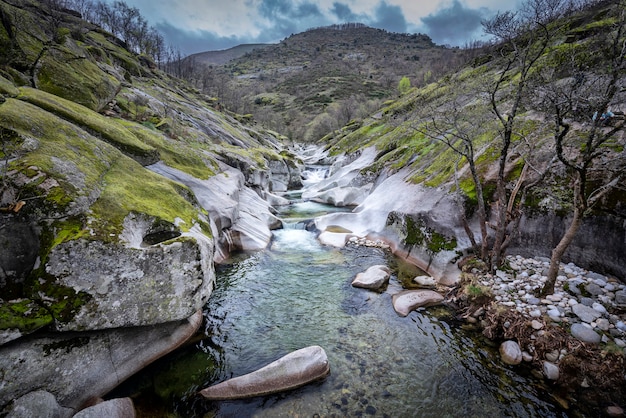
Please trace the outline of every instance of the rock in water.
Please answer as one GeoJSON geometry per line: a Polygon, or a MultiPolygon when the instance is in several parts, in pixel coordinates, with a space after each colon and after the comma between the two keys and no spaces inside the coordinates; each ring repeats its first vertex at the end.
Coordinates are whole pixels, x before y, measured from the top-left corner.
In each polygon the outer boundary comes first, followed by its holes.
{"type": "Polygon", "coordinates": [[[389,279],[390,275],[390,270],[387,266],[381,265],[375,265],[370,267],[364,272],[358,273],[355,278],[352,282],[352,286],[357,287],[369,289],[376,290],[380,289],[389,279]]]}
{"type": "Polygon", "coordinates": [[[245,375],[233,378],[202,390],[199,393],[207,399],[216,400],[226,400],[247,398],[268,395],[296,388],[326,377],[330,372],[330,366],[325,352],[320,346],[309,346],[293,352],[267,365],[260,369],[245,375]]]}
{"type": "Polygon", "coordinates": [[[395,311],[402,316],[407,316],[412,311],[420,307],[424,307],[438,305],[443,301],[444,297],[435,291],[429,290],[406,290],[393,295],[392,301],[395,311]]]}

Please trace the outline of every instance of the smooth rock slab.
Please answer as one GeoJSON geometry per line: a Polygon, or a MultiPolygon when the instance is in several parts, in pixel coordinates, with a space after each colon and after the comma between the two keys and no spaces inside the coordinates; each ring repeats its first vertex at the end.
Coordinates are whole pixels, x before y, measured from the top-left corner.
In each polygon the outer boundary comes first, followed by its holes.
{"type": "Polygon", "coordinates": [[[420,307],[426,307],[440,304],[444,298],[441,294],[431,290],[405,290],[392,296],[392,301],[394,309],[399,315],[405,317],[412,311],[420,307]]]}
{"type": "Polygon", "coordinates": [[[375,265],[370,267],[365,271],[357,274],[352,282],[352,286],[362,288],[374,290],[378,290],[388,282],[390,275],[390,269],[384,265],[375,265]]]}
{"type": "Polygon", "coordinates": [[[288,354],[258,370],[242,376],[236,377],[206,388],[198,392],[206,398],[213,400],[225,400],[249,398],[259,396],[263,396],[290,390],[324,378],[330,373],[330,366],[325,352],[320,346],[309,346],[288,354]]]}
{"type": "Polygon", "coordinates": [[[414,278],[413,281],[418,285],[422,287],[433,287],[436,285],[436,281],[434,277],[422,275],[414,278]]]}

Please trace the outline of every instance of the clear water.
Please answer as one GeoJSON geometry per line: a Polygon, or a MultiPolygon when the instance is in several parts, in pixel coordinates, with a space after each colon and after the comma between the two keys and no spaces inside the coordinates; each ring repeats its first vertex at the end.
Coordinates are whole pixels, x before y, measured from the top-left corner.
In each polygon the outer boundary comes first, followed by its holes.
{"type": "MultiPolygon", "coordinates": [[[[276,230],[271,246],[267,251],[241,256],[230,264],[219,268],[217,286],[205,310],[205,329],[199,341],[159,361],[127,384],[119,393],[133,394],[140,416],[197,417],[321,417],[338,416],[411,417],[538,417],[567,416],[555,406],[528,380],[500,364],[496,352],[476,343],[465,331],[429,310],[417,311],[402,319],[392,308],[390,295],[402,288],[396,273],[385,292],[379,293],[351,287],[350,282],[357,273],[374,264],[394,264],[394,260],[379,249],[353,247],[340,250],[322,246],[317,241],[314,233],[301,229],[276,230]],[[332,372],[325,380],[283,394],[238,401],[210,402],[195,394],[203,387],[253,371],[289,352],[310,345],[319,345],[326,349],[332,372]]],[[[299,218],[299,214],[289,213],[290,218],[299,218]]]]}

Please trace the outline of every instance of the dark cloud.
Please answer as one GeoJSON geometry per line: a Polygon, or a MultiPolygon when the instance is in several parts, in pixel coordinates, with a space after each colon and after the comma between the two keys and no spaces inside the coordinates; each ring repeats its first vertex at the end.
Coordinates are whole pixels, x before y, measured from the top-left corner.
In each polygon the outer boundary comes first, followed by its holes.
{"type": "Polygon", "coordinates": [[[426,28],[426,31],[435,42],[441,44],[462,45],[469,41],[479,38],[482,29],[481,22],[487,15],[487,9],[473,9],[465,7],[459,0],[454,0],[450,7],[438,10],[438,11],[420,19],[426,28]]]}
{"type": "Polygon", "coordinates": [[[289,0],[265,0],[259,5],[258,10],[259,14],[269,20],[272,28],[267,30],[268,35],[273,33],[277,38],[281,38],[290,34],[300,32],[308,28],[328,24],[328,20],[319,9],[319,8],[314,2],[305,2],[301,4],[295,4],[289,0]]]}
{"type": "Polygon", "coordinates": [[[407,33],[407,22],[400,6],[390,5],[385,1],[381,1],[377,7],[375,13],[375,15],[370,22],[367,22],[370,26],[398,33],[407,33]]]}
{"type": "Polygon", "coordinates": [[[359,21],[360,17],[357,14],[353,13],[349,6],[345,4],[341,3],[335,2],[330,12],[335,15],[338,19],[342,23],[359,21]]]}
{"type": "Polygon", "coordinates": [[[212,32],[199,30],[200,31],[188,31],[174,26],[166,22],[160,22],[155,27],[164,37],[168,44],[180,49],[180,52],[184,55],[211,50],[217,50],[226,49],[242,43],[257,42],[254,40],[238,37],[228,37],[220,36],[212,32]]]}

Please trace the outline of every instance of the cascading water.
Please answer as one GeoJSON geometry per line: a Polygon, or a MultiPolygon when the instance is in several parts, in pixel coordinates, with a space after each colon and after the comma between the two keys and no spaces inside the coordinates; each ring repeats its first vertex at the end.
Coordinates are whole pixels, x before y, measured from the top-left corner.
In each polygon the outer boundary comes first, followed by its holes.
{"type": "MultiPolygon", "coordinates": [[[[405,318],[399,317],[392,308],[391,295],[401,289],[399,273],[393,274],[387,290],[381,294],[350,286],[351,280],[358,273],[375,264],[388,264],[396,269],[396,260],[381,249],[350,247],[341,250],[321,246],[314,233],[304,229],[286,228],[275,232],[270,248],[266,251],[242,255],[217,269],[217,286],[205,309],[206,327],[200,341],[158,361],[117,391],[118,397],[133,394],[140,416],[221,417],[369,416],[384,417],[536,417],[567,416],[545,398],[533,383],[500,363],[496,353],[479,345],[463,330],[426,310],[414,312],[405,318]],[[253,371],[289,352],[309,345],[321,345],[328,355],[332,373],[325,380],[283,394],[238,401],[209,402],[196,394],[203,387],[253,371]]],[[[281,209],[278,215],[288,223],[297,224],[334,208],[310,202],[299,201],[281,209]]]]}

